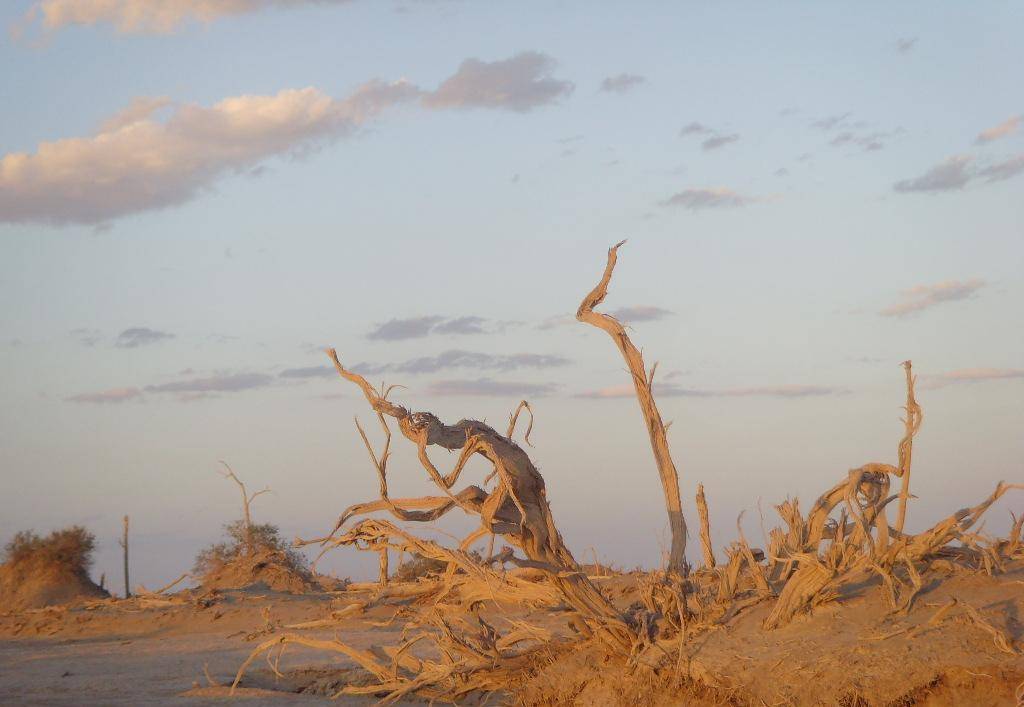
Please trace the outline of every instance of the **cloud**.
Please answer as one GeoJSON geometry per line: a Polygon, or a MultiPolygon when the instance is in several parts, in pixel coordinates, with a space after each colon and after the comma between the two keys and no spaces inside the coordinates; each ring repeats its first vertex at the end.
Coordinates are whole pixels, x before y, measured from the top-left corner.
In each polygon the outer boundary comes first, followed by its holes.
{"type": "Polygon", "coordinates": [[[975,179],[982,179],[989,184],[1009,179],[1024,173],[1024,153],[1003,161],[978,168],[974,168],[974,159],[967,155],[952,156],[915,179],[900,181],[893,185],[896,192],[936,192],[962,189],[975,179]]]}
{"type": "Polygon", "coordinates": [[[386,372],[415,374],[432,373],[444,370],[461,368],[468,369],[510,371],[524,368],[541,369],[564,366],[569,364],[570,360],[557,355],[524,353],[510,354],[491,354],[454,349],[445,351],[435,356],[418,357],[400,363],[379,365],[361,364],[357,367],[360,372],[376,374],[386,372]]]}
{"type": "Polygon", "coordinates": [[[439,315],[424,316],[402,319],[393,319],[376,326],[366,337],[372,340],[392,341],[427,337],[431,335],[473,335],[502,333],[510,326],[517,324],[517,322],[491,320],[476,316],[466,316],[450,318],[439,315]]]}
{"type": "Polygon", "coordinates": [[[392,319],[378,326],[367,334],[367,338],[372,340],[393,341],[427,337],[435,325],[445,320],[443,316],[431,315],[419,317],[402,319],[392,319]]]}
{"type": "Polygon", "coordinates": [[[817,128],[823,130],[831,130],[843,124],[846,119],[853,114],[849,112],[837,114],[818,119],[811,123],[811,127],[817,128]]]}
{"type": "Polygon", "coordinates": [[[951,371],[938,374],[926,374],[921,376],[926,388],[938,388],[954,384],[973,383],[984,381],[997,380],[1024,379],[1024,369],[969,368],[951,371]]]}
{"type": "Polygon", "coordinates": [[[472,334],[481,334],[488,333],[484,326],[488,322],[484,318],[476,316],[462,316],[439,324],[433,328],[432,333],[441,334],[457,334],[461,335],[472,334]]]}
{"type": "Polygon", "coordinates": [[[434,91],[423,96],[422,103],[429,108],[451,108],[460,109],[493,108],[524,112],[555,102],[573,92],[575,86],[572,82],[551,78],[555,65],[553,58],[538,52],[528,51],[519,53],[508,59],[488,62],[475,58],[470,58],[463,61],[456,73],[445,81],[434,91]]]}
{"type": "Polygon", "coordinates": [[[153,344],[176,337],[170,333],[159,331],[144,327],[133,327],[124,330],[117,337],[114,343],[119,348],[134,348],[153,344]]]}
{"type": "Polygon", "coordinates": [[[242,373],[240,374],[223,374],[200,378],[194,378],[168,383],[146,386],[145,391],[156,393],[181,393],[186,394],[197,393],[236,392],[266,387],[274,380],[269,375],[254,373],[242,373]]]}
{"type": "Polygon", "coordinates": [[[680,137],[684,137],[693,134],[709,134],[713,132],[712,129],[698,122],[692,122],[682,128],[679,134],[680,137]]]}
{"type": "Polygon", "coordinates": [[[904,54],[909,53],[914,47],[918,40],[917,36],[910,38],[899,38],[896,43],[896,49],[899,53],[904,54]]]}
{"type": "Polygon", "coordinates": [[[601,81],[600,90],[605,92],[620,93],[625,93],[641,85],[646,82],[645,77],[633,74],[624,73],[618,75],[606,77],[601,81]]]}
{"type": "Polygon", "coordinates": [[[900,300],[879,312],[883,316],[903,317],[923,310],[945,302],[967,299],[985,285],[985,281],[978,279],[973,279],[966,281],[951,280],[929,285],[919,285],[903,292],[900,300]]]}
{"type": "Polygon", "coordinates": [[[547,318],[535,325],[534,329],[545,331],[563,327],[567,325],[576,323],[577,321],[574,316],[564,315],[555,315],[547,318]]]}
{"type": "Polygon", "coordinates": [[[211,107],[189,104],[176,105],[165,120],[159,120],[138,105],[120,113],[95,135],[41,143],[34,153],[9,153],[0,160],[0,221],[99,224],[123,215],[178,205],[194,198],[226,173],[243,171],[272,156],[299,151],[325,140],[347,135],[387,107],[415,97],[420,91],[407,82],[384,83],[376,81],[365,84],[345,99],[336,100],[313,88],[282,91],[274,95],[243,95],[225,99],[211,107]]]}
{"type": "Polygon", "coordinates": [[[172,105],[170,97],[157,97],[141,96],[133,99],[129,106],[105,120],[98,129],[99,134],[115,132],[123,128],[147,119],[160,109],[172,105]]]}
{"type": "Polygon", "coordinates": [[[96,345],[102,338],[101,332],[97,330],[88,328],[77,328],[70,331],[70,334],[76,338],[83,346],[92,347],[96,345]]]}
{"type": "Polygon", "coordinates": [[[865,151],[876,151],[884,148],[886,140],[892,137],[900,135],[905,131],[901,128],[891,131],[878,131],[867,133],[859,133],[851,131],[844,131],[838,134],[830,141],[830,145],[837,147],[851,145],[859,147],[865,151]]]}
{"type": "Polygon", "coordinates": [[[737,134],[730,134],[728,135],[716,135],[702,141],[701,146],[704,151],[709,151],[718,149],[728,144],[738,141],[741,137],[737,134]]]}
{"type": "Polygon", "coordinates": [[[343,4],[352,0],[39,0],[31,7],[30,18],[39,17],[44,28],[53,30],[72,25],[93,25],[104,23],[113,25],[121,33],[169,33],[187,22],[199,22],[207,24],[224,17],[251,13],[268,8],[288,8],[302,5],[343,4]]]}
{"type": "Polygon", "coordinates": [[[913,192],[934,192],[956,190],[962,189],[970,180],[972,176],[970,169],[972,158],[967,155],[957,155],[947,159],[916,178],[896,182],[893,187],[896,192],[906,193],[913,192]]]}
{"type": "Polygon", "coordinates": [[[311,366],[313,367],[292,368],[281,371],[278,375],[280,378],[294,379],[328,378],[337,376],[336,368],[327,366],[311,366]]]}
{"type": "Polygon", "coordinates": [[[120,403],[139,398],[143,394],[138,388],[130,387],[123,387],[88,393],[83,393],[68,397],[63,400],[68,402],[106,404],[120,403]]]}
{"type": "Polygon", "coordinates": [[[1017,115],[1009,118],[1000,124],[984,130],[979,133],[975,141],[976,144],[984,144],[1016,133],[1024,120],[1024,115],[1017,115]]]}
{"type": "MultiPolygon", "coordinates": [[[[663,397],[754,397],[801,398],[834,395],[844,393],[846,389],[809,385],[790,385],[721,389],[705,389],[685,388],[672,383],[665,383],[654,385],[655,395],[663,397]]],[[[632,385],[619,385],[578,393],[575,397],[594,399],[606,399],[629,398],[636,396],[632,385]]]]}
{"type": "Polygon", "coordinates": [[[726,188],[690,188],[677,193],[660,203],[660,205],[674,207],[678,206],[693,211],[718,208],[731,208],[740,207],[756,201],[754,197],[745,196],[726,188]]]}
{"type": "Polygon", "coordinates": [[[619,308],[608,313],[623,322],[639,322],[660,320],[673,315],[671,311],[654,306],[646,305],[639,305],[635,306],[619,308]]]}
{"type": "Polygon", "coordinates": [[[498,381],[488,378],[479,378],[474,380],[447,380],[435,382],[429,385],[426,391],[428,395],[437,396],[473,396],[521,398],[526,397],[540,397],[554,393],[558,389],[558,385],[554,383],[528,383],[504,381],[498,381]]]}
{"type": "Polygon", "coordinates": [[[1002,162],[991,165],[978,170],[976,174],[977,177],[986,179],[988,183],[1009,179],[1024,172],[1024,154],[1021,154],[1002,162]]]}
{"type": "Polygon", "coordinates": [[[726,134],[698,122],[691,122],[680,130],[679,137],[685,137],[691,135],[707,135],[709,136],[701,142],[701,146],[704,151],[712,151],[739,140],[740,136],[737,134],[726,134]]]}

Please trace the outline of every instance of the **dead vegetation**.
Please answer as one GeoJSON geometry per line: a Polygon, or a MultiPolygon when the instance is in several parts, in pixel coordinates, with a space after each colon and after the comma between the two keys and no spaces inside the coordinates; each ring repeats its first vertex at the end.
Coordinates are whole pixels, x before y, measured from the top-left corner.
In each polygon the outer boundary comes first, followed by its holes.
{"type": "MultiPolygon", "coordinates": [[[[657,363],[649,369],[617,319],[593,310],[606,298],[621,243],[609,250],[603,276],[579,307],[577,318],[609,333],[625,359],[647,429],[665,497],[673,540],[664,570],[612,573],[596,563],[581,565],[563,541],[549,504],[544,479],[517,437],[521,416],[529,416],[522,440],[528,447],[534,411],[526,400],[516,406],[504,431],[472,418],[448,424],[429,412],[414,412],[389,399],[396,386],[377,388],[342,364],[333,348],[327,352],[340,377],[360,389],[380,428],[377,446],[357,418],[355,425],[379,481],[379,497],[347,507],[326,536],[296,541],[296,546],[351,547],[379,555],[380,571],[377,583],[348,584],[331,596],[328,615],[286,623],[263,608],[261,628],[238,634],[258,643],[238,669],[229,688],[210,680],[209,690],[245,691],[256,659],[265,658],[275,680],[286,679],[280,663],[289,646],[303,646],[350,660],[360,668],[318,677],[316,692],[331,695],[373,695],[386,704],[410,697],[455,703],[498,692],[517,704],[767,704],[766,695],[776,704],[917,704],[944,681],[969,696],[973,683],[955,671],[900,687],[880,703],[847,672],[838,684],[824,686],[811,675],[778,677],[774,670],[793,654],[779,636],[859,595],[878,597],[885,608],[873,627],[855,638],[860,647],[925,636],[954,625],[994,655],[1019,660],[1024,648],[1011,625],[994,620],[990,607],[952,594],[934,604],[938,588],[969,578],[994,578],[1024,563],[1024,516],[1015,517],[1008,537],[992,538],[978,529],[980,519],[1000,497],[1024,485],[999,483],[989,496],[916,534],[904,532],[909,503],[913,444],[923,419],[910,360],[904,362],[905,418],[894,462],[868,462],[846,472],[804,512],[795,497],[774,506],[781,524],[767,532],[767,549],[750,546],[738,518],[736,541],[714,553],[704,484],[695,487],[703,564],[692,569],[685,559],[686,524],[682,514],[677,470],[652,390],[657,363]],[[392,498],[388,472],[394,427],[415,448],[419,466],[437,489],[433,496],[392,498]],[[378,620],[383,610],[391,613],[385,624],[403,628],[396,642],[368,647],[308,632],[336,628],[355,617],[378,620]],[[477,528],[451,546],[422,537],[410,528],[437,520],[457,509],[477,520],[477,528]],[[704,648],[743,622],[766,651],[757,658],[736,653],[716,662],[704,648]],[[467,484],[463,473],[477,456],[488,464],[485,478],[467,484]],[[815,683],[805,703],[792,696],[789,685],[801,680],[815,683]],[[437,450],[455,453],[454,465],[445,472],[434,463],[437,450]],[[409,558],[391,574],[389,557],[409,558]],[[897,500],[895,522],[888,521],[889,505],[897,500]]],[[[224,477],[239,486],[243,518],[225,526],[227,539],[200,552],[193,571],[202,587],[172,596],[163,594],[189,575],[153,593],[141,587],[130,600],[93,602],[87,609],[117,604],[135,611],[150,607],[209,608],[221,589],[261,586],[302,594],[317,581],[302,556],[281,539],[277,527],[252,521],[251,503],[268,489],[252,493],[225,463],[224,477]]],[[[41,566],[59,566],[86,581],[93,538],[75,527],[46,538],[20,533],[10,545],[0,575],[0,598],[4,600],[41,566]]],[[[995,683],[1019,674],[1001,667],[985,675],[995,683]]]]}
{"type": "Polygon", "coordinates": [[[222,462],[225,470],[221,475],[238,485],[242,498],[243,518],[224,525],[226,539],[203,550],[197,555],[193,571],[203,589],[237,589],[260,586],[276,591],[300,593],[313,588],[314,580],[305,558],[280,537],[279,529],[275,525],[254,523],[251,514],[251,505],[254,499],[269,491],[269,487],[250,494],[243,483],[226,463],[222,462]]]}
{"type": "MultiPolygon", "coordinates": [[[[574,695],[542,687],[545,666],[584,654],[592,674],[615,675],[617,695],[637,695],[685,685],[693,694],[722,687],[714,674],[692,655],[702,636],[720,629],[762,602],[769,605],[761,630],[774,631],[816,607],[833,602],[852,587],[878,582],[894,615],[907,615],[924,584],[922,574],[939,566],[970,572],[997,572],[1008,562],[1023,557],[1020,520],[1006,540],[989,540],[969,532],[991,505],[1014,486],[1002,483],[980,504],[959,511],[918,535],[903,532],[910,487],[912,441],[922,422],[910,361],[905,362],[907,403],[904,435],[898,444],[896,464],[871,462],[851,470],[803,514],[796,498],[775,507],[784,525],[771,531],[767,551],[749,546],[737,522],[738,540],[725,549],[726,563],[718,566],[711,546],[704,486],[697,487],[704,566],[690,573],[684,557],[686,530],[679,499],[678,478],[652,391],[656,363],[649,371],[619,321],[593,310],[606,296],[620,244],[610,249],[604,276],[580,306],[577,317],[608,332],[622,352],[632,377],[665,493],[673,539],[667,570],[637,575],[633,604],[623,610],[586,575],[562,540],[548,504],[544,481],[524,449],[513,439],[520,411],[534,412],[524,400],[515,410],[505,433],[475,419],[446,424],[429,412],[413,412],[388,399],[393,388],[374,389],[363,377],[345,368],[333,349],[327,352],[341,377],[360,387],[382,430],[384,444],[377,452],[357,419],[356,425],[379,479],[379,499],[346,508],[328,535],[298,543],[322,545],[323,552],[343,545],[382,554],[382,574],[376,595],[334,616],[337,620],[396,598],[416,600],[398,611],[406,626],[401,643],[361,651],[338,639],[324,640],[293,633],[278,635],[257,647],[239,669],[232,687],[238,686],[254,658],[297,644],[347,656],[376,679],[368,683],[342,685],[334,694],[374,694],[387,704],[412,693],[431,700],[457,701],[473,694],[513,691],[526,704],[573,704],[574,695]],[[393,425],[416,447],[420,464],[439,492],[436,496],[391,499],[387,477],[393,425]],[[361,517],[380,510],[405,523],[432,522],[456,508],[479,519],[479,526],[453,549],[422,538],[388,520],[361,517]],[[555,631],[518,620],[494,626],[479,612],[483,603],[561,607],[565,630],[555,631]],[[412,584],[385,584],[388,551],[416,555],[446,568],[442,575],[412,584]],[[482,484],[457,486],[467,463],[476,454],[492,467],[482,484]],[[453,469],[442,474],[430,456],[432,446],[459,453],[453,469]],[[885,509],[899,498],[898,522],[890,525],[885,509]],[[488,537],[488,553],[474,557],[469,548],[488,537]],[[893,476],[901,480],[900,492],[889,494],[893,476]],[[499,536],[506,546],[495,552],[494,543],[499,536]]],[[[1015,654],[1021,649],[980,615],[964,606],[973,623],[990,633],[998,650],[1015,654]]]]}
{"type": "Polygon", "coordinates": [[[80,526],[73,526],[41,536],[31,531],[18,532],[6,546],[3,563],[0,567],[0,605],[6,610],[34,609],[108,596],[107,592],[90,580],[89,573],[96,544],[95,535],[80,526]]]}

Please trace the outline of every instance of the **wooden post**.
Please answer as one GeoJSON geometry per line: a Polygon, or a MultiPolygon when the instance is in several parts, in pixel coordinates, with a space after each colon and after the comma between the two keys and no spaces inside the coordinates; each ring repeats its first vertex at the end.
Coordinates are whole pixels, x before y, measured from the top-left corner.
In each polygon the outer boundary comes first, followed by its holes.
{"type": "Polygon", "coordinates": [[[124,583],[125,587],[125,598],[131,597],[129,574],[129,546],[128,542],[129,524],[129,515],[123,516],[123,536],[119,543],[123,550],[124,583]]]}

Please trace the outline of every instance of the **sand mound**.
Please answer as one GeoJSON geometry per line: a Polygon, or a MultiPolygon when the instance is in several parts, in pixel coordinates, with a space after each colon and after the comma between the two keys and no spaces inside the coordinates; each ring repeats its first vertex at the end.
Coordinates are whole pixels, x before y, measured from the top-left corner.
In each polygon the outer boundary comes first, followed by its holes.
{"type": "Polygon", "coordinates": [[[61,604],[66,604],[81,600],[108,597],[109,593],[97,585],[86,575],[73,572],[59,566],[36,563],[20,563],[0,566],[0,606],[12,610],[23,610],[61,604]]]}
{"type": "Polygon", "coordinates": [[[213,568],[202,577],[201,586],[205,589],[243,589],[255,587],[262,587],[274,591],[298,594],[316,590],[318,587],[312,575],[303,567],[299,566],[284,552],[273,550],[264,550],[251,554],[240,554],[223,564],[213,568]]]}
{"type": "Polygon", "coordinates": [[[0,607],[15,611],[69,603],[79,600],[106,597],[110,594],[90,580],[88,572],[95,543],[95,537],[83,528],[77,526],[53,532],[48,536],[41,537],[30,531],[18,533],[5,548],[4,562],[0,567],[0,607]]]}

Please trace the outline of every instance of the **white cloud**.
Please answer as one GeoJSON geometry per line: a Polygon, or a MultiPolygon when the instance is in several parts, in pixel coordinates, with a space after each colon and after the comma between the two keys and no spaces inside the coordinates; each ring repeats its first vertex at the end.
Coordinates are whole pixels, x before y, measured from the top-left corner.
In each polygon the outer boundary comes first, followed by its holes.
{"type": "Polygon", "coordinates": [[[978,278],[966,281],[951,280],[928,285],[919,285],[903,292],[900,300],[878,312],[883,316],[903,317],[937,305],[944,302],[962,300],[970,297],[986,284],[978,278]]]}
{"type": "Polygon", "coordinates": [[[165,121],[153,119],[153,111],[168,104],[163,99],[143,99],[116,115],[95,135],[41,143],[34,153],[9,153],[0,160],[0,221],[99,224],[126,214],[176,205],[191,199],[225,173],[246,169],[269,157],[297,150],[319,141],[348,134],[390,105],[416,97],[420,92],[408,82],[369,82],[344,99],[334,99],[315,88],[282,91],[274,95],[244,95],[225,99],[211,107],[189,104],[175,106],[165,121]]]}
{"type": "Polygon", "coordinates": [[[53,30],[72,25],[112,24],[122,33],[169,33],[187,22],[210,23],[223,17],[246,14],[269,8],[287,8],[305,5],[342,4],[352,0],[39,0],[30,8],[29,19],[40,18],[43,28],[53,30]]]}

